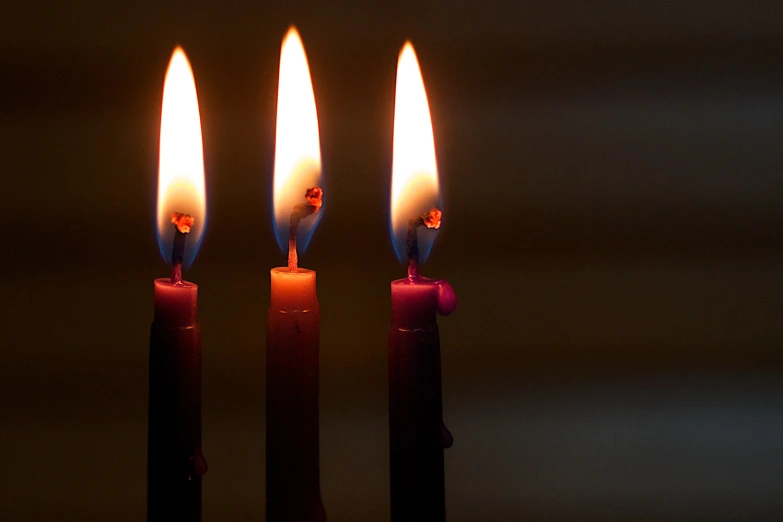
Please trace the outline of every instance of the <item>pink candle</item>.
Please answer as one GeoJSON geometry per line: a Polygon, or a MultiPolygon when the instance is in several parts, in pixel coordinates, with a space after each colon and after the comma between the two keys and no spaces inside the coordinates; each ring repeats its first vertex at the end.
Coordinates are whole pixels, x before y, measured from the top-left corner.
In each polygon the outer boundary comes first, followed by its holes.
{"type": "Polygon", "coordinates": [[[148,452],[148,522],[177,520],[197,522],[201,520],[201,477],[208,468],[201,452],[201,333],[197,318],[198,285],[182,280],[182,266],[187,267],[194,258],[202,236],[206,219],[202,146],[197,95],[191,67],[182,49],[177,48],[172,56],[165,79],[161,123],[158,204],[158,241],[164,260],[172,262],[171,277],[154,280],[154,320],[151,328],[150,343],[148,452]]]}
{"type": "Polygon", "coordinates": [[[159,278],[154,280],[154,322],[171,327],[185,327],[195,325],[197,321],[198,289],[198,285],[185,281],[173,283],[170,278],[159,278]]]}
{"type": "Polygon", "coordinates": [[[416,281],[406,278],[392,282],[392,321],[389,333],[389,350],[390,473],[392,521],[436,521],[445,519],[444,461],[443,449],[452,446],[453,440],[442,420],[441,370],[439,333],[435,318],[436,311],[444,315],[451,313],[456,308],[456,297],[448,282],[419,277],[416,281]]]}
{"type": "Polygon", "coordinates": [[[391,518],[393,522],[445,522],[444,448],[449,448],[454,441],[442,421],[441,355],[436,312],[446,316],[455,310],[458,301],[449,283],[419,276],[419,263],[425,261],[441,223],[442,215],[432,129],[427,98],[417,59],[411,44],[407,42],[399,56],[395,110],[391,213],[393,240],[399,259],[408,263],[408,277],[392,282],[392,317],[388,344],[391,518]]]}
{"type": "Polygon", "coordinates": [[[155,318],[151,327],[150,340],[148,453],[148,522],[174,520],[201,521],[201,477],[206,471],[207,466],[201,451],[201,332],[197,320],[197,285],[185,282],[174,284],[168,279],[156,279],[154,283],[155,291],[155,318]]]}

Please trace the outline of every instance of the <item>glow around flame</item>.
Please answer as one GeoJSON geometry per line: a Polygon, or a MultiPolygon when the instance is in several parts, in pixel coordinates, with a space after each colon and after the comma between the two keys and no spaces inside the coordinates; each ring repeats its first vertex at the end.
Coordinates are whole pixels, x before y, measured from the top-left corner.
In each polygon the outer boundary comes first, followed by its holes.
{"type": "MultiPolygon", "coordinates": [[[[418,61],[412,43],[406,42],[399,56],[397,72],[394,119],[391,201],[391,233],[396,253],[401,262],[407,262],[406,238],[409,219],[429,211],[433,207],[443,210],[440,195],[432,125],[427,97],[418,61]]],[[[418,227],[420,262],[424,262],[429,254],[438,230],[418,227]]]]}
{"type": "Polygon", "coordinates": [[[171,221],[172,213],[177,212],[193,215],[194,222],[185,244],[184,267],[190,266],[196,255],[206,226],[206,204],[202,138],[199,108],[195,82],[190,64],[183,50],[179,47],[174,50],[168,68],[164,84],[161,120],[157,215],[158,243],[165,261],[170,263],[175,228],[171,221]]]}
{"type": "MultiPolygon", "coordinates": [[[[281,48],[278,92],[274,173],[273,201],[275,234],[281,251],[288,252],[288,232],[290,216],[295,205],[306,203],[305,192],[310,187],[323,187],[317,112],[307,59],[302,42],[296,29],[291,27],[285,37],[281,48]]],[[[320,211],[301,221],[298,229],[297,246],[300,253],[304,251],[323,213],[323,206],[320,211]]]]}

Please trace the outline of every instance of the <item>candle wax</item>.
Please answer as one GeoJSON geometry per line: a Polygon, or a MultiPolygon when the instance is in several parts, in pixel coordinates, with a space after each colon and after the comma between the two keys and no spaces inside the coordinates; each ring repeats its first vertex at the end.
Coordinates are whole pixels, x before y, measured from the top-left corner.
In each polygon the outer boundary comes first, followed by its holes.
{"type": "Polygon", "coordinates": [[[154,281],[155,297],[154,322],[170,328],[175,327],[190,326],[197,323],[197,314],[198,285],[186,281],[176,284],[171,283],[170,278],[159,278],[154,281]]]}
{"type": "Polygon", "coordinates": [[[301,268],[296,272],[292,272],[286,267],[280,267],[270,270],[271,282],[271,296],[270,309],[281,311],[295,311],[310,310],[318,307],[316,288],[316,271],[301,268]]]}
{"type": "Polygon", "coordinates": [[[443,424],[439,333],[436,321],[436,313],[449,314],[456,308],[456,297],[448,282],[419,277],[415,281],[407,278],[392,282],[392,323],[390,328],[388,353],[389,365],[390,463],[391,517],[392,522],[412,521],[445,522],[444,448],[450,447],[453,440],[443,424]]]}
{"type": "Polygon", "coordinates": [[[286,267],[271,269],[271,299],[267,320],[267,415],[266,438],[266,491],[267,521],[272,522],[313,522],[326,520],[320,494],[318,390],[319,384],[319,309],[316,291],[316,272],[304,269],[292,272],[286,267]]]}
{"type": "Polygon", "coordinates": [[[150,339],[148,455],[148,522],[177,520],[196,522],[201,520],[201,477],[206,471],[206,463],[201,452],[201,334],[197,319],[197,285],[186,282],[172,284],[169,279],[158,279],[154,281],[155,295],[155,310],[150,339]]]}

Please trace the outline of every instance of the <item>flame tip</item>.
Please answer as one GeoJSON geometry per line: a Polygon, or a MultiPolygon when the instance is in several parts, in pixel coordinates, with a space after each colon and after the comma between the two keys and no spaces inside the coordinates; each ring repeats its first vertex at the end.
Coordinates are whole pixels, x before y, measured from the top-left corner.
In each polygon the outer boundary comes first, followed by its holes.
{"type": "Polygon", "coordinates": [[[301,37],[298,30],[295,25],[291,24],[289,27],[285,35],[283,45],[285,45],[288,41],[293,40],[297,42],[301,45],[301,37]]]}
{"type": "Polygon", "coordinates": [[[411,54],[415,60],[417,57],[415,49],[411,41],[409,40],[405,40],[405,42],[400,52],[400,57],[401,59],[404,55],[411,54]]]}
{"type": "Polygon", "coordinates": [[[173,61],[177,58],[181,58],[185,60],[185,61],[189,63],[189,60],[186,53],[181,45],[177,45],[172,52],[171,59],[173,61]]]}

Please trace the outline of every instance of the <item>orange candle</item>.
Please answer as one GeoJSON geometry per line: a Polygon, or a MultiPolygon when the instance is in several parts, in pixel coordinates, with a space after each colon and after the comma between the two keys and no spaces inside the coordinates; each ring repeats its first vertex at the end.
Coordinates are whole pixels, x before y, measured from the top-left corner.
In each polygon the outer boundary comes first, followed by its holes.
{"type": "Polygon", "coordinates": [[[271,522],[322,521],[326,518],[320,495],[318,390],[319,384],[319,310],[316,289],[316,272],[298,267],[298,254],[303,252],[322,214],[323,191],[317,114],[306,55],[298,32],[292,27],[284,39],[281,51],[277,114],[273,204],[276,237],[281,250],[288,254],[288,266],[271,269],[271,297],[267,320],[266,503],[267,520],[271,522]]]}

